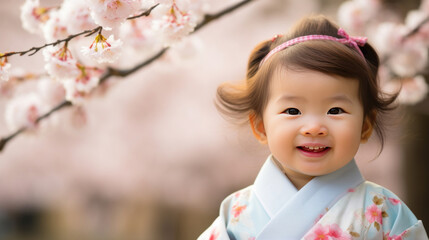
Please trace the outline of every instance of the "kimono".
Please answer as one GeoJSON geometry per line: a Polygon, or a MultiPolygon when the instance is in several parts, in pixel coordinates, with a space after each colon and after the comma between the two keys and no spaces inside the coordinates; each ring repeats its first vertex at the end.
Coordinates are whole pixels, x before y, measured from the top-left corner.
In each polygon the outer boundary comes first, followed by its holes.
{"type": "Polygon", "coordinates": [[[346,166],[332,173],[314,178],[298,191],[282,171],[275,164],[270,156],[261,169],[253,185],[232,194],[223,201],[220,208],[220,215],[206,231],[197,240],[300,240],[349,240],[356,239],[379,240],[424,240],[428,239],[426,232],[421,221],[417,219],[407,206],[394,194],[381,186],[364,180],[354,160],[350,161],[346,166]]]}

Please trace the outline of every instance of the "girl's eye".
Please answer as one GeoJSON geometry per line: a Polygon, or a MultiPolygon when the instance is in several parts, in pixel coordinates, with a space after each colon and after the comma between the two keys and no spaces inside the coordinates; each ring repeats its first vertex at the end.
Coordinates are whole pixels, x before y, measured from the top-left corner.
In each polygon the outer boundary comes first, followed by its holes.
{"type": "Polygon", "coordinates": [[[345,113],[345,112],[342,108],[336,107],[332,108],[328,111],[328,114],[335,115],[345,113]]]}
{"type": "Polygon", "coordinates": [[[290,108],[286,109],[283,113],[285,113],[291,115],[299,115],[302,113],[296,108],[290,108]]]}

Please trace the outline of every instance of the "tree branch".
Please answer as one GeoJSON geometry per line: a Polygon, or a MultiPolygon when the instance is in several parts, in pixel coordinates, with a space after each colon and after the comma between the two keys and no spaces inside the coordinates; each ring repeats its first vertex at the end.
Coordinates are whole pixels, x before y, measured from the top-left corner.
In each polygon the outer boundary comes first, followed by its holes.
{"type": "Polygon", "coordinates": [[[144,16],[149,16],[152,10],[160,4],[158,3],[142,13],[138,15],[126,18],[128,19],[126,20],[130,20],[138,18],[144,16]]]}
{"type": "Polygon", "coordinates": [[[21,56],[29,53],[29,56],[31,56],[35,54],[42,49],[48,46],[55,46],[63,42],[68,42],[74,38],[79,37],[77,36],[85,35],[85,37],[89,36],[101,30],[103,28],[100,26],[97,27],[91,30],[88,30],[78,33],[79,34],[69,35],[67,38],[58,40],[54,42],[45,44],[45,45],[38,47],[32,47],[32,48],[25,51],[14,52],[10,52],[3,54],[5,55],[0,56],[0,58],[19,54],[21,56]]]}
{"type": "MultiPolygon", "coordinates": [[[[108,68],[106,72],[101,76],[100,80],[100,84],[104,82],[113,76],[125,77],[152,63],[166,53],[170,49],[167,47],[161,50],[156,54],[150,58],[140,63],[129,69],[125,70],[121,70],[112,68],[108,68]]],[[[254,0],[244,0],[215,14],[206,14],[202,22],[197,25],[193,33],[197,31],[211,22],[221,17],[238,9],[248,3],[252,2],[254,0]]],[[[61,109],[72,106],[72,103],[66,100],[65,100],[52,109],[47,113],[39,117],[36,121],[37,123],[48,117],[53,113],[61,109]]],[[[18,130],[10,135],[2,138],[0,141],[0,152],[2,152],[7,143],[14,138],[27,130],[27,127],[23,127],[18,130]]],[[[91,30],[88,30],[90,34],[96,33],[95,29],[91,30]],[[91,33],[91,31],[95,31],[91,33]]],[[[157,4],[147,11],[150,13],[151,10],[157,6],[157,4]]]]}
{"type": "Polygon", "coordinates": [[[403,37],[403,41],[404,40],[408,38],[417,33],[418,33],[418,32],[422,26],[429,22],[429,17],[427,17],[421,22],[413,29],[403,37]]]}
{"type": "MultiPolygon", "coordinates": [[[[102,30],[102,26],[99,26],[91,30],[87,30],[76,34],[70,35],[66,38],[57,40],[57,41],[50,43],[48,43],[42,46],[38,47],[32,47],[32,48],[25,51],[13,52],[9,52],[2,55],[0,55],[0,59],[4,57],[6,57],[19,54],[21,56],[30,53],[29,56],[31,56],[35,54],[42,49],[48,46],[55,46],[63,42],[68,42],[77,37],[83,35],[86,37],[90,36],[93,34],[102,30]]],[[[149,16],[152,10],[157,7],[159,3],[146,10],[142,13],[138,15],[127,18],[127,20],[130,20],[145,16],[149,16]]]]}

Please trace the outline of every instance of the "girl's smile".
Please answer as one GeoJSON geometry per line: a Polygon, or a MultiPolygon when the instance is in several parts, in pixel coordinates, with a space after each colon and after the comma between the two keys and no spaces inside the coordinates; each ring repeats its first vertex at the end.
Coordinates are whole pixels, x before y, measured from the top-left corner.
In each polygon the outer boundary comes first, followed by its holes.
{"type": "Polygon", "coordinates": [[[325,155],[331,148],[325,145],[314,143],[310,143],[306,144],[301,145],[303,146],[298,146],[297,149],[301,151],[304,156],[318,158],[316,157],[321,157],[325,155]]]}

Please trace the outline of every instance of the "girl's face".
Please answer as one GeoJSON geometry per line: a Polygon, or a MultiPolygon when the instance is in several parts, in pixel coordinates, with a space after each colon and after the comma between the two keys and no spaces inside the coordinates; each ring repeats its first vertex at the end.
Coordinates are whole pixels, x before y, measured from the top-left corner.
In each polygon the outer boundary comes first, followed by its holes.
{"type": "Polygon", "coordinates": [[[297,71],[289,70],[281,70],[273,76],[270,83],[269,96],[261,121],[256,120],[252,121],[252,126],[260,141],[267,144],[272,154],[281,164],[288,177],[297,185],[295,181],[303,183],[299,188],[314,177],[330,173],[341,168],[351,161],[356,153],[361,142],[369,136],[363,129],[367,132],[372,130],[369,121],[364,121],[363,108],[358,95],[359,82],[355,79],[350,79],[308,70],[297,71]]]}

